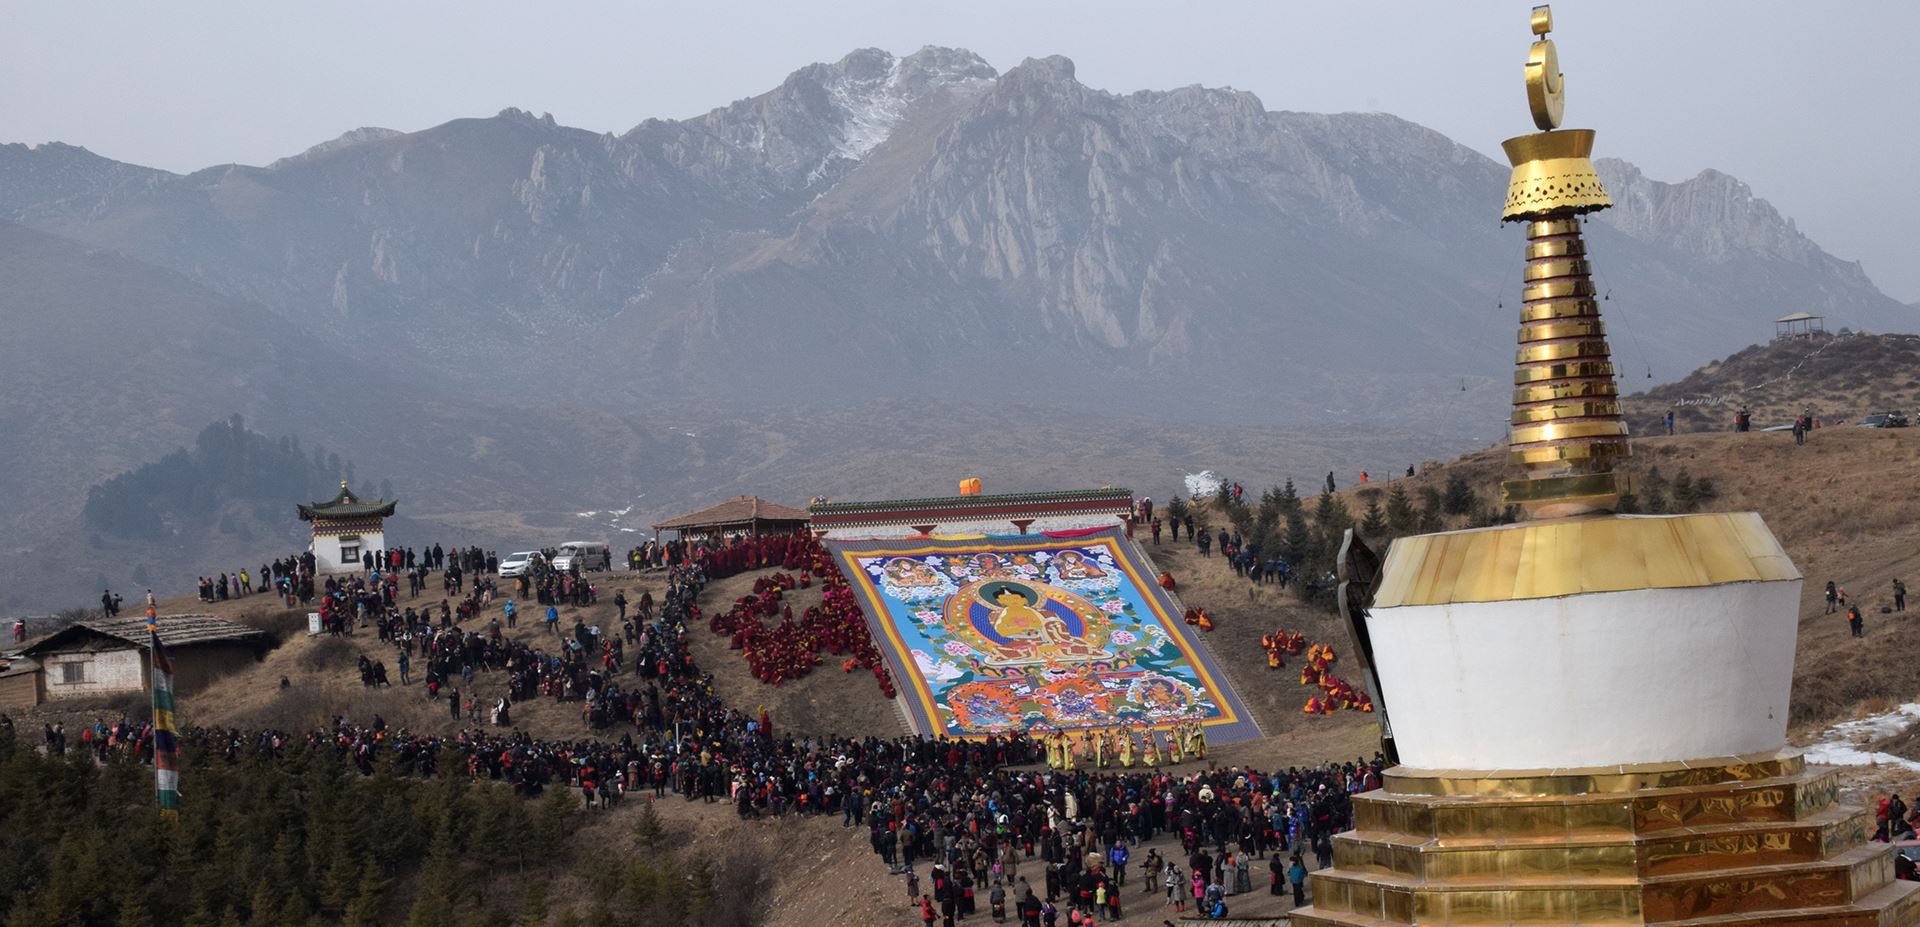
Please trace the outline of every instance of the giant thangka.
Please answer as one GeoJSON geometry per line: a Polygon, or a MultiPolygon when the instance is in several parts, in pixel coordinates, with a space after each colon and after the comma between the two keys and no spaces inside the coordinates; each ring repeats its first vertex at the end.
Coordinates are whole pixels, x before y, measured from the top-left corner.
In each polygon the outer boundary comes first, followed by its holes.
{"type": "Polygon", "coordinates": [[[1260,733],[1216,662],[1153,579],[1149,565],[1117,528],[1053,536],[937,537],[826,541],[855,587],[874,636],[907,696],[903,703],[916,734],[976,739],[1021,730],[1084,729],[1199,721],[1215,743],[1257,737],[1260,733]]]}

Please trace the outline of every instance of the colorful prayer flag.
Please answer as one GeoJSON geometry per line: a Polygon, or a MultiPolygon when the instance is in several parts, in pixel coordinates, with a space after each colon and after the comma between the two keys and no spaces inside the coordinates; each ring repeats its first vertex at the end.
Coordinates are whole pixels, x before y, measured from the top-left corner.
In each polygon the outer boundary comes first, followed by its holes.
{"type": "Polygon", "coordinates": [[[172,663],[155,628],[150,624],[151,675],[153,691],[153,750],[157,799],[162,815],[170,818],[177,816],[179,807],[178,750],[172,663]]]}

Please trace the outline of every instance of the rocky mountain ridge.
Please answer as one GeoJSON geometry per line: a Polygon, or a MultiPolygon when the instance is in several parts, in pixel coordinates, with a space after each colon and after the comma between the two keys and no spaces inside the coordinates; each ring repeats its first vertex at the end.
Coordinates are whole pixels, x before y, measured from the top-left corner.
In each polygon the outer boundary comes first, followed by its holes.
{"type": "MultiPolygon", "coordinates": [[[[61,552],[89,550],[73,525],[86,486],[165,454],[236,411],[269,434],[301,434],[390,475],[421,516],[469,532],[531,530],[516,512],[593,510],[642,492],[659,511],[740,492],[887,494],[906,477],[935,492],[962,458],[1012,486],[1079,471],[1060,462],[1098,454],[1104,479],[1138,481],[1188,460],[1262,479],[1356,465],[1382,471],[1494,439],[1502,430],[1520,283],[1521,233],[1497,224],[1507,169],[1441,134],[1390,115],[1274,111],[1252,93],[1197,87],[1115,94],[1081,84],[1068,58],[1028,59],[1000,73],[968,51],[932,47],[901,58],[872,48],[801,69],[770,91],[687,120],[647,120],[620,134],[580,130],[516,108],[407,133],[362,128],[266,166],[221,165],[184,175],[119,163],[67,145],[0,145],[0,261],[9,273],[0,321],[23,336],[0,378],[7,422],[19,429],[0,488],[21,503],[0,516],[21,543],[7,570],[61,570],[61,552]]],[[[1587,227],[1620,365],[1667,378],[1764,336],[1775,316],[1807,308],[1854,328],[1912,330],[1915,310],[1880,295],[1855,265],[1829,256],[1741,183],[1713,172],[1671,185],[1647,179],[1625,162],[1601,162],[1618,204],[1587,227]]]]}
{"type": "MultiPolygon", "coordinates": [[[[620,136],[576,130],[516,109],[407,134],[361,129],[265,168],[222,166],[183,176],[114,163],[65,146],[0,148],[0,217],[156,264],[329,334],[341,349],[380,363],[426,364],[455,382],[597,390],[610,399],[711,394],[698,371],[735,367],[743,394],[781,388],[839,401],[868,394],[870,380],[965,376],[1010,382],[1043,365],[1106,391],[1200,365],[1215,366],[1268,396],[1277,421],[1311,421],[1331,407],[1366,415],[1406,412],[1403,396],[1443,380],[1486,371],[1504,339],[1488,305],[1516,295],[1518,238],[1488,222],[1506,171],[1471,149],[1391,115],[1272,112],[1252,93],[1194,87],[1116,95],[1080,84],[1067,58],[1029,59],[1001,74],[968,51],[931,47],[901,58],[872,48],[798,70],[777,88],[685,121],[646,120],[620,136]],[[788,362],[799,351],[859,353],[862,369],[788,362]],[[1407,375],[1384,389],[1375,373],[1352,374],[1363,356],[1407,375]],[[1311,384],[1331,384],[1343,401],[1296,395],[1311,384]]],[[[1909,325],[1914,313],[1877,293],[1856,266],[1830,257],[1737,181],[1711,171],[1674,185],[1650,181],[1623,161],[1603,163],[1621,206],[1596,221],[1594,258],[1652,328],[1645,365],[1674,369],[1751,340],[1750,327],[1790,309],[1814,308],[1873,329],[1909,325]]]]}

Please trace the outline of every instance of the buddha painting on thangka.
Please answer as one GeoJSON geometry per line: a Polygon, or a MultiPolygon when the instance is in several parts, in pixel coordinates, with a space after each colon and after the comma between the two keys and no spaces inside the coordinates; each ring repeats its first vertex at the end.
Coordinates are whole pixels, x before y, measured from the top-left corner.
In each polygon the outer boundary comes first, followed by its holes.
{"type": "Polygon", "coordinates": [[[983,737],[993,733],[1200,721],[1230,738],[1253,735],[1252,725],[1218,670],[1191,638],[1158,588],[1144,579],[1151,570],[1115,536],[1102,535],[1062,540],[1044,538],[830,542],[863,596],[862,606],[909,699],[909,713],[922,733],[959,737],[983,737]]]}

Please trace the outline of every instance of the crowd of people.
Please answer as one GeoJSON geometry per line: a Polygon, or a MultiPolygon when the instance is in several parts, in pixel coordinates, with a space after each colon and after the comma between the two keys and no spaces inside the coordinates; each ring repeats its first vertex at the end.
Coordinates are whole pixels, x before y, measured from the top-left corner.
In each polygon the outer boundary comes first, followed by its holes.
{"type": "MultiPolygon", "coordinates": [[[[634,791],[732,806],[741,818],[839,814],[843,826],[861,828],[890,873],[904,877],[917,913],[948,924],[975,911],[979,894],[996,917],[1026,924],[1090,924],[1122,915],[1122,889],[1131,883],[1178,910],[1224,913],[1235,894],[1253,890],[1251,872],[1264,860],[1269,891],[1300,893],[1306,852],[1328,864],[1332,834],[1351,826],[1350,794],[1377,786],[1382,759],[1302,770],[1137,768],[1067,768],[1065,737],[998,736],[979,741],[811,735],[776,731],[768,712],[747,713],[725,704],[686,646],[689,629],[703,620],[698,597],[715,577],[775,569],[706,623],[711,632],[729,635],[761,677],[776,682],[832,653],[881,667],[848,589],[825,549],[811,537],[793,535],[688,546],[666,571],[664,596],[629,615],[622,601],[619,627],[609,633],[578,619],[565,630],[547,606],[552,646],[530,644],[502,633],[519,619],[512,598],[477,630],[459,619],[489,612],[499,590],[483,579],[462,596],[460,608],[401,606],[393,572],[324,581],[321,599],[334,634],[369,625],[396,648],[400,685],[421,685],[429,698],[448,698],[451,718],[474,722],[451,735],[395,729],[382,720],[337,718],[325,729],[303,732],[189,727],[180,739],[202,762],[285,757],[292,751],[328,752],[369,776],[384,762],[397,774],[497,780],[524,796],[557,787],[577,790],[589,808],[609,808],[634,791]],[[512,727],[511,705],[537,698],[576,702],[599,739],[540,740],[512,727]],[[481,715],[472,691],[480,673],[504,674],[503,694],[481,715]],[[1167,834],[1177,838],[1182,855],[1132,860],[1132,849],[1167,834]],[[794,616],[783,597],[818,582],[823,602],[794,616]]],[[[124,720],[90,726],[78,734],[83,746],[104,762],[117,755],[151,763],[152,726],[124,720]]],[[[362,657],[361,677],[369,685],[391,684],[385,662],[362,657]]],[[[44,731],[49,751],[68,749],[64,728],[44,731]]],[[[1183,728],[1186,754],[1204,751],[1203,734],[1183,728]]]]}

